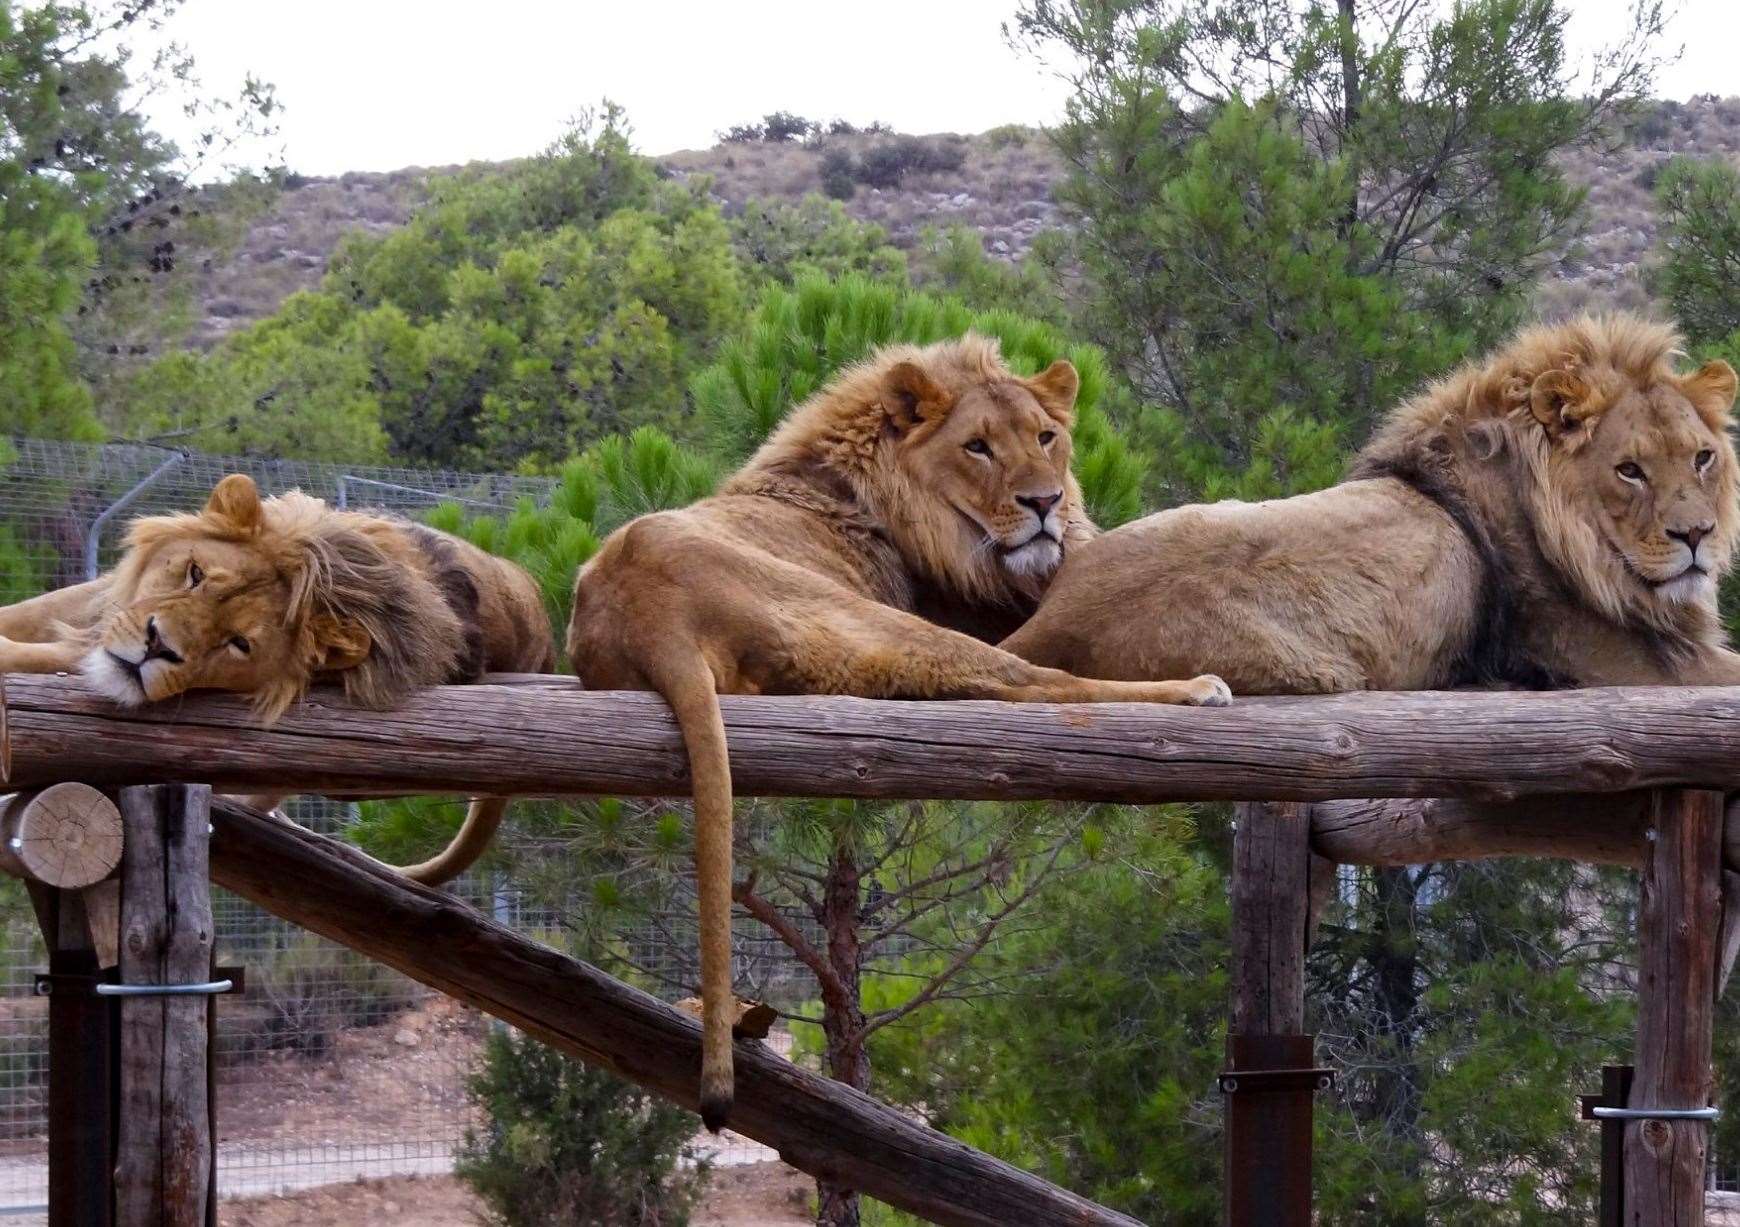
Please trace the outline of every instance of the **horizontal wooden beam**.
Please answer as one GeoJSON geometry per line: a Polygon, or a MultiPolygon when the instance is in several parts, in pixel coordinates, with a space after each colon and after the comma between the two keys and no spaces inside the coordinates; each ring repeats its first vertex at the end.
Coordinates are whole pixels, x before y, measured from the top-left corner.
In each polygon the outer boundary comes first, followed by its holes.
{"type": "MultiPolygon", "coordinates": [[[[1390,799],[1329,801],[1313,806],[1311,842],[1315,854],[1338,863],[1384,866],[1514,856],[1552,857],[1639,868],[1647,855],[1651,808],[1648,792],[1592,795],[1550,795],[1509,802],[1486,802],[1458,799],[1390,799]]],[[[1740,870],[1740,803],[1729,805],[1724,818],[1723,851],[1728,868],[1740,870]]]]}
{"type": "MultiPolygon", "coordinates": [[[[212,879],[266,909],[494,1015],[562,1050],[693,1109],[698,1099],[700,1028],[692,1018],[592,967],[501,926],[453,897],[410,881],[347,846],[221,800],[213,805],[212,879]]],[[[755,1042],[739,1042],[735,1058],[736,1096],[731,1128],[775,1148],[785,1161],[817,1177],[848,1186],[937,1223],[973,1227],[1139,1227],[1136,1221],[1088,1201],[948,1137],[842,1084],[802,1069],[755,1042]]]]}
{"type": "MultiPolygon", "coordinates": [[[[1528,795],[1627,791],[1661,787],[1740,788],[1740,688],[1633,688],[1541,693],[1379,693],[1237,701],[1229,708],[873,701],[840,697],[727,698],[723,702],[736,787],[743,795],[1016,800],[1041,799],[1151,803],[1175,800],[1291,800],[1415,796],[1512,800],[1528,795]]],[[[655,694],[583,691],[573,679],[509,680],[423,691],[392,712],[358,711],[331,691],[315,692],[269,730],[256,729],[240,699],[201,695],[141,709],[119,710],[70,677],[9,678],[14,788],[54,783],[208,782],[223,790],[678,795],[688,792],[686,761],[668,709],[655,694]]]]}

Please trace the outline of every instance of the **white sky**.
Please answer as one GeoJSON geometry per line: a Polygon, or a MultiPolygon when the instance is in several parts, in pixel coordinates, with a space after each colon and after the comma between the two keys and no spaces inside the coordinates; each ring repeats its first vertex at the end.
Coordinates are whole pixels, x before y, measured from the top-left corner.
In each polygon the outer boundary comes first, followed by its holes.
{"type": "MultiPolygon", "coordinates": [[[[1046,123],[1059,116],[1067,88],[1028,55],[1010,48],[1000,32],[1019,0],[889,0],[844,4],[822,0],[489,0],[188,0],[168,32],[192,51],[209,90],[227,92],[249,72],[276,85],[285,105],[280,134],[289,167],[310,175],[500,159],[536,152],[581,108],[606,96],[626,106],[639,148],[652,154],[711,145],[716,131],[781,108],[814,118],[881,119],[906,132],[977,131],[1005,122],[1046,123]]],[[[1740,30],[1740,8],[1730,0],[1680,0],[1666,43],[1685,52],[1662,76],[1657,95],[1682,99],[1696,93],[1740,94],[1732,50],[1740,30]]],[[[1594,47],[1618,34],[1627,5],[1618,0],[1569,0],[1574,42],[1594,47]]],[[[176,106],[166,99],[155,116],[162,131],[181,132],[176,106]]]]}

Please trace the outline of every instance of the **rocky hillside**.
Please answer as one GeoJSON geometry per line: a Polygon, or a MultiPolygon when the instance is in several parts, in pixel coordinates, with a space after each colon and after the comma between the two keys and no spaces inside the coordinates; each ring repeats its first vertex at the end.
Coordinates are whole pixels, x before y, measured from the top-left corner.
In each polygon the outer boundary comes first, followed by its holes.
{"type": "MultiPolygon", "coordinates": [[[[937,152],[938,168],[909,170],[884,187],[858,181],[845,207],[856,217],[882,225],[897,245],[911,248],[926,225],[962,224],[980,231],[988,251],[1002,258],[1019,259],[1039,232],[1059,222],[1051,191],[1062,169],[1043,134],[1011,125],[974,136],[936,135],[917,139],[864,133],[830,136],[818,142],[732,141],[707,150],[679,152],[656,159],[673,176],[707,175],[728,212],[754,199],[794,199],[823,190],[828,156],[863,165],[885,147],[904,140],[937,152]]],[[[1648,303],[1642,274],[1657,230],[1651,190],[1660,165],[1675,154],[1740,156],[1740,100],[1709,97],[1686,103],[1659,103],[1635,123],[1624,145],[1608,153],[1579,155],[1568,166],[1572,177],[1589,191],[1590,217],[1585,235],[1564,252],[1559,270],[1540,288],[1541,309],[1551,315],[1596,306],[1635,307],[1648,303]]],[[[203,308],[192,342],[202,347],[273,310],[290,292],[315,285],[340,238],[351,230],[380,231],[400,225],[423,197],[428,178],[448,168],[414,168],[383,174],[348,174],[335,179],[294,178],[273,209],[254,223],[235,252],[207,262],[198,288],[203,308]]]]}

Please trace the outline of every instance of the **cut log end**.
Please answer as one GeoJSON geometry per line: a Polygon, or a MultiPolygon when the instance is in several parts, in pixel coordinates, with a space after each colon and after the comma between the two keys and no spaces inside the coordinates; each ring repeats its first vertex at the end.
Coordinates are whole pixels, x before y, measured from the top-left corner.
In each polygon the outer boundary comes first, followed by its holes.
{"type": "Polygon", "coordinates": [[[0,870],[25,879],[64,889],[79,889],[110,878],[120,863],[123,844],[121,815],[113,801],[102,792],[80,783],[59,783],[37,791],[0,796],[0,870]]]}

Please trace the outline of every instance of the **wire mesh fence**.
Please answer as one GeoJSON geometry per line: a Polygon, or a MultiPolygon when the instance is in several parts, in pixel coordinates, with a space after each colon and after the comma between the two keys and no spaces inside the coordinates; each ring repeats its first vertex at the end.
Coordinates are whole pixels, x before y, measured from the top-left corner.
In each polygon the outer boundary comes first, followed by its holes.
{"type": "MultiPolygon", "coordinates": [[[[372,1176],[420,1175],[450,1171],[467,1130],[480,1123],[466,1089],[491,1024],[481,1014],[221,891],[214,891],[219,962],[246,968],[247,993],[218,999],[218,1183],[221,1198],[256,1196],[372,1176]]],[[[133,515],[197,509],[225,474],[245,471],[267,495],[298,488],[336,505],[413,514],[452,500],[476,511],[506,510],[522,499],[547,500],[552,483],[544,479],[212,456],[146,447],[0,439],[0,604],[90,577],[114,562],[133,515]]],[[[46,968],[46,957],[24,891],[8,878],[0,887],[0,1222],[30,1222],[46,1202],[47,1002],[33,995],[33,974],[46,968]]],[[[692,993],[694,929],[687,899],[679,898],[619,941],[638,980],[670,1000],[692,993]]],[[[452,889],[520,932],[560,942],[585,900],[552,905],[499,876],[468,875],[452,889]]],[[[741,983],[786,1005],[808,997],[802,971],[765,930],[746,923],[739,935],[741,983]]],[[[318,830],[333,831],[355,819],[355,806],[316,799],[291,802],[292,817],[318,830]]],[[[730,1135],[702,1144],[719,1164],[776,1159],[764,1148],[730,1135]]]]}

